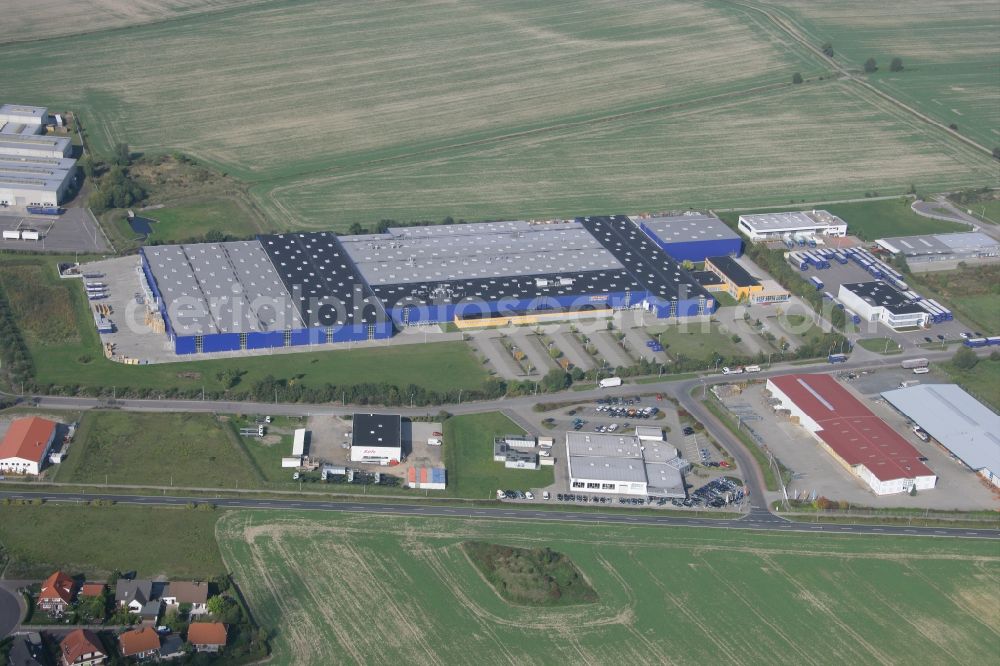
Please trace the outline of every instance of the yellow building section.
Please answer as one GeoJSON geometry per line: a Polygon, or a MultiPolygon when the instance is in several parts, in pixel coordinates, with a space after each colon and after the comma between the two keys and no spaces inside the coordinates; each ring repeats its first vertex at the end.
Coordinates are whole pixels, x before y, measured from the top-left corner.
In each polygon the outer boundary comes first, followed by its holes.
{"type": "Polygon", "coordinates": [[[489,317],[483,317],[463,319],[456,316],[453,322],[458,329],[491,328],[496,327],[534,325],[555,321],[563,321],[607,317],[611,317],[614,311],[610,308],[592,309],[594,310],[543,312],[519,315],[499,314],[489,317]]]}
{"type": "Polygon", "coordinates": [[[753,295],[763,291],[763,286],[730,257],[713,257],[705,259],[705,269],[715,273],[721,280],[727,293],[738,301],[750,301],[753,295]]]}

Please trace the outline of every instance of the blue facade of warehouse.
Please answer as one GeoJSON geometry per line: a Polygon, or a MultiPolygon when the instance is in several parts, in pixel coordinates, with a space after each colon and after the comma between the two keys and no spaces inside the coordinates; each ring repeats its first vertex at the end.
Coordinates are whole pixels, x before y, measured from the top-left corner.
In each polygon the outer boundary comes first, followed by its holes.
{"type": "MultiPolygon", "coordinates": [[[[489,278],[464,279],[461,272],[450,280],[418,283],[369,284],[338,238],[329,232],[259,236],[256,241],[143,248],[140,254],[143,273],[177,355],[358,342],[389,338],[403,327],[481,318],[494,321],[509,316],[634,309],[643,309],[662,319],[712,314],[717,307],[717,300],[680,267],[679,262],[640,226],[623,216],[579,218],[565,223],[594,236],[589,241],[608,261],[603,268],[544,274],[497,274],[489,278]],[[232,303],[220,315],[212,309],[213,297],[250,292],[248,299],[263,289],[289,303],[284,320],[253,313],[232,314],[232,303]],[[206,305],[192,318],[181,306],[187,298],[206,305]]],[[[735,249],[729,240],[691,243],[697,254],[735,249]]],[[[671,243],[667,247],[682,248],[684,243],[671,243]]],[[[371,235],[374,243],[382,237],[371,235]]]]}
{"type": "Polygon", "coordinates": [[[738,234],[715,216],[703,214],[686,214],[664,217],[641,218],[636,221],[641,230],[672,258],[678,262],[687,261],[698,263],[711,256],[730,256],[739,257],[742,253],[742,241],[738,234]]]}

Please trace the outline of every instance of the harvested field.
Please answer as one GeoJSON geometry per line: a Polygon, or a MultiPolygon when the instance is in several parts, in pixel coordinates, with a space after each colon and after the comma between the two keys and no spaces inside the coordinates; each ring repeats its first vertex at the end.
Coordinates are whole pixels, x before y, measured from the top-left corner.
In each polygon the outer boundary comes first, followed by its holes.
{"type": "Polygon", "coordinates": [[[817,46],[828,40],[832,42],[837,60],[860,70],[866,58],[875,57],[880,70],[870,77],[873,84],[941,122],[958,124],[960,132],[990,148],[1000,143],[1000,80],[997,75],[997,64],[1000,59],[1000,42],[996,37],[1000,28],[1000,11],[995,0],[968,0],[945,4],[928,0],[909,0],[905,2],[873,3],[862,0],[768,0],[767,4],[795,21],[817,46]],[[893,57],[900,57],[905,65],[902,72],[890,72],[889,66],[893,57]]]}
{"type": "Polygon", "coordinates": [[[732,664],[902,663],[919,658],[934,662],[975,663],[991,655],[1000,632],[998,587],[1000,560],[992,543],[945,540],[790,534],[756,534],[682,529],[559,524],[321,514],[244,512],[224,515],[216,527],[223,558],[263,625],[276,627],[274,664],[324,664],[333,652],[344,663],[568,663],[698,664],[716,662],[721,653],[732,664]],[[461,542],[478,539],[525,548],[550,547],[570,557],[599,596],[596,603],[557,607],[519,606],[503,601],[464,554],[461,542]],[[379,617],[379,632],[368,631],[372,617],[379,617]]]}

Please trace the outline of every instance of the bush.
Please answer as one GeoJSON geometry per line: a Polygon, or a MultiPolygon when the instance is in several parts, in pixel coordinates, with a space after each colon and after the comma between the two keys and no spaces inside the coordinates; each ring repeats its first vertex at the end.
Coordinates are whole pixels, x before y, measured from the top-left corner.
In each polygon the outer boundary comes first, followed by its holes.
{"type": "Polygon", "coordinates": [[[799,84],[803,83],[803,78],[801,74],[799,72],[795,72],[792,77],[792,83],[795,84],[799,84]]]}
{"type": "Polygon", "coordinates": [[[961,370],[971,370],[978,364],[979,358],[972,349],[962,346],[955,354],[952,359],[952,364],[957,368],[961,370]]]}
{"type": "Polygon", "coordinates": [[[900,57],[894,57],[891,62],[890,67],[890,72],[901,72],[904,68],[903,63],[900,57]]]}
{"type": "Polygon", "coordinates": [[[877,63],[874,58],[868,58],[864,64],[864,69],[865,73],[873,73],[878,70],[877,63]]]}

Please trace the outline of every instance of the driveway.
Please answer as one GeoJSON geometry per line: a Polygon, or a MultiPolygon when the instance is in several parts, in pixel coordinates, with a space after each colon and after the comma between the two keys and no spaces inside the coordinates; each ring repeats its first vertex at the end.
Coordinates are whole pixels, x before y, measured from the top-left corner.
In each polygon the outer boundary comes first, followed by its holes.
{"type": "Polygon", "coordinates": [[[631,366],[634,362],[619,345],[617,340],[613,337],[612,333],[606,330],[596,331],[589,335],[590,339],[597,348],[599,355],[604,358],[611,368],[616,368],[621,366],[626,367],[631,366]]]}
{"type": "Polygon", "coordinates": [[[516,329],[509,334],[510,340],[522,351],[526,354],[528,362],[534,369],[533,374],[544,375],[550,370],[556,368],[556,363],[548,354],[537,336],[530,329],[516,329]]]}
{"type": "Polygon", "coordinates": [[[500,342],[495,331],[478,331],[471,334],[471,343],[478,352],[484,356],[499,376],[505,379],[518,379],[523,377],[523,373],[500,342]]]}
{"type": "Polygon", "coordinates": [[[668,360],[664,352],[658,352],[654,351],[646,344],[650,339],[643,329],[630,327],[626,327],[624,330],[626,334],[626,341],[633,355],[638,355],[650,361],[664,363],[668,360]]]}

